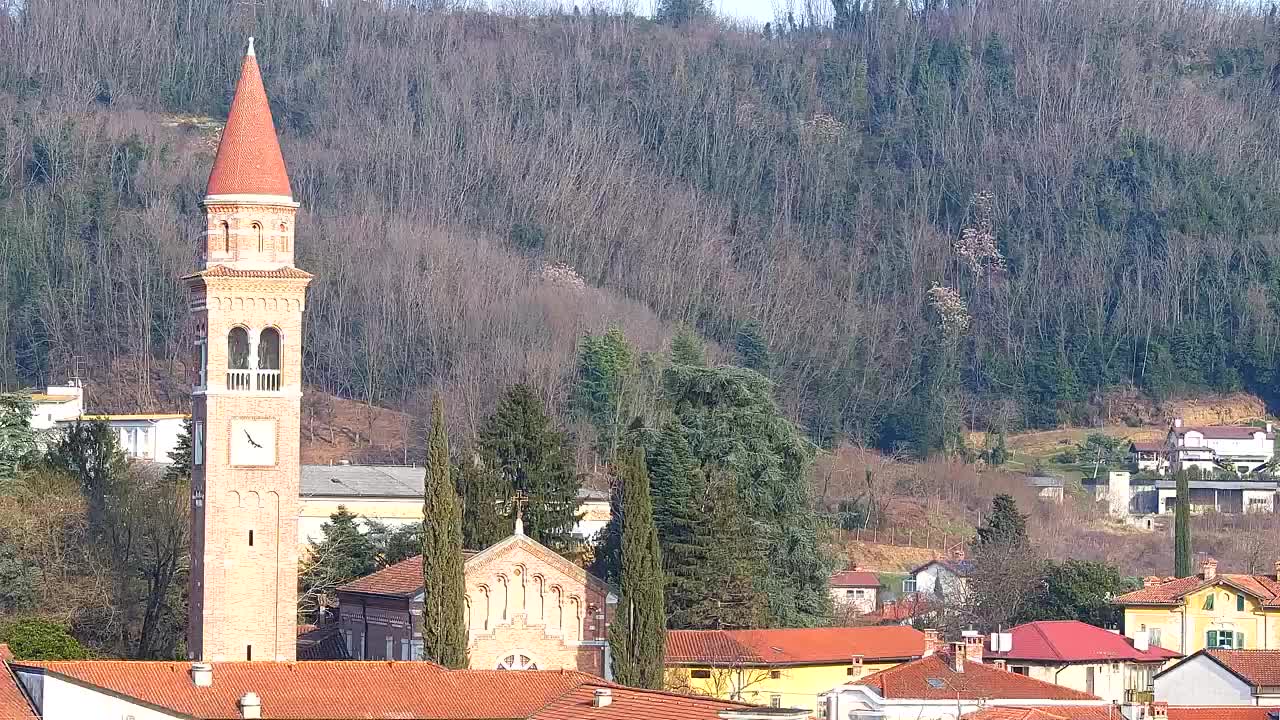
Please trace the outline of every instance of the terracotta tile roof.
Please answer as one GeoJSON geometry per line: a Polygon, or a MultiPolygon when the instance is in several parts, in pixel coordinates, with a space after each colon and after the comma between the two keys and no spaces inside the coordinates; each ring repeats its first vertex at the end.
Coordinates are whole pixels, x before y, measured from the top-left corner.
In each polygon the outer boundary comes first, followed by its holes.
{"type": "Polygon", "coordinates": [[[687,665],[710,664],[740,664],[780,666],[812,664],[848,663],[852,655],[862,655],[867,662],[882,660],[920,657],[924,651],[924,634],[916,629],[903,626],[841,627],[732,631],[724,630],[672,630],[667,633],[666,663],[687,665]]]}
{"type": "Polygon", "coordinates": [[[843,570],[832,575],[829,581],[829,585],[833,587],[880,587],[881,583],[875,573],[866,571],[848,570],[843,570]]]}
{"type": "Polygon", "coordinates": [[[957,698],[968,699],[1047,700],[1098,700],[1096,696],[982,664],[965,661],[963,673],[953,672],[948,656],[934,655],[900,665],[879,672],[860,680],[855,684],[870,687],[887,699],[953,700],[957,698]]]}
{"type": "Polygon", "coordinates": [[[892,622],[900,622],[925,615],[938,610],[938,605],[919,593],[910,593],[894,601],[885,601],[877,611],[860,616],[860,620],[869,620],[883,623],[892,622]]]}
{"type": "Polygon", "coordinates": [[[1249,684],[1255,686],[1280,686],[1280,650],[1240,650],[1208,649],[1201,652],[1249,684]]]}
{"type": "Polygon", "coordinates": [[[1194,427],[1183,427],[1175,430],[1178,436],[1183,436],[1190,431],[1198,432],[1207,439],[1252,439],[1255,433],[1264,433],[1269,439],[1274,438],[1274,433],[1267,433],[1266,428],[1249,426],[1198,426],[1194,427]]]}
{"type": "Polygon", "coordinates": [[[1168,706],[1168,720],[1277,720],[1280,716],[1280,706],[1272,707],[1243,706],[1168,706]]]}
{"type": "Polygon", "coordinates": [[[720,711],[747,708],[744,704],[671,693],[640,690],[607,684],[588,685],[584,684],[569,691],[530,717],[530,720],[617,720],[718,720],[720,711]],[[612,700],[608,706],[601,708],[592,707],[596,687],[610,687],[612,700]]]}
{"type": "Polygon", "coordinates": [[[1120,660],[1135,662],[1162,662],[1182,655],[1153,645],[1146,651],[1136,650],[1130,638],[1076,620],[1030,622],[1013,628],[1009,632],[1012,636],[1012,649],[1007,652],[985,652],[985,658],[993,659],[1043,661],[1063,663],[1120,660]]]}
{"type": "Polygon", "coordinates": [[[215,265],[202,271],[185,276],[183,279],[198,278],[268,278],[309,279],[315,276],[305,271],[291,267],[285,267],[269,270],[252,270],[236,269],[221,265],[215,265]]]}
{"type": "MultiPolygon", "coordinates": [[[[422,573],[422,556],[418,555],[387,567],[364,577],[338,587],[337,592],[359,593],[395,597],[412,596],[423,590],[424,585],[422,573]]],[[[464,558],[469,559],[477,554],[476,551],[464,550],[464,558]]]]}
{"type": "Polygon", "coordinates": [[[24,720],[29,718],[33,720],[37,717],[17,683],[9,668],[8,663],[4,661],[4,656],[8,654],[7,646],[0,645],[0,720],[24,720]]]}
{"type": "Polygon", "coordinates": [[[590,720],[717,720],[720,710],[748,708],[742,704],[617,686],[581,672],[472,670],[449,671],[427,662],[213,662],[213,684],[206,688],[196,688],[189,677],[191,663],[135,661],[20,662],[18,669],[59,675],[180,714],[208,720],[239,720],[238,699],[250,690],[261,696],[263,720],[525,720],[577,720],[589,709],[590,720]],[[613,702],[606,708],[594,708],[590,705],[596,688],[610,688],[613,702]]]}
{"type": "Polygon", "coordinates": [[[1179,605],[1184,597],[1203,588],[1218,584],[1223,584],[1234,587],[1261,600],[1265,607],[1280,607],[1280,585],[1272,575],[1256,575],[1217,573],[1213,579],[1205,580],[1202,574],[1172,580],[1136,590],[1114,598],[1112,602],[1119,605],[1179,605]]]}
{"type": "Polygon", "coordinates": [[[1105,705],[1093,706],[1053,706],[1031,707],[996,707],[988,708],[963,715],[961,720],[1122,720],[1118,709],[1105,705]]]}
{"type": "Polygon", "coordinates": [[[207,186],[207,195],[248,194],[291,196],[291,187],[271,115],[270,108],[251,40],[249,49],[242,63],[241,72],[207,186]]]}

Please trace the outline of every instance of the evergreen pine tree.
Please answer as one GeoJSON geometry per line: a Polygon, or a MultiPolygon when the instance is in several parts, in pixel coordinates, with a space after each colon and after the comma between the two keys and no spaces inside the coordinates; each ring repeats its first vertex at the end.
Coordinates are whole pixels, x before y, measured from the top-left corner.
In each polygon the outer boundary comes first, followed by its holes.
{"type": "Polygon", "coordinates": [[[454,669],[467,667],[467,629],[465,615],[465,587],[462,548],[462,521],[457,494],[450,477],[449,450],[442,403],[438,395],[433,402],[432,413],[433,418],[428,450],[424,491],[422,542],[422,567],[424,583],[424,600],[422,610],[423,659],[454,669]]]}
{"type": "Polygon", "coordinates": [[[1019,513],[1014,499],[1009,494],[1001,494],[993,498],[991,514],[987,518],[986,524],[978,528],[977,546],[998,545],[1009,547],[1022,547],[1028,544],[1026,522],[1027,516],[1019,513]]]}
{"type": "Polygon", "coordinates": [[[635,370],[634,353],[620,329],[612,328],[602,336],[586,336],[580,343],[578,354],[578,376],[574,399],[575,410],[588,419],[597,431],[596,450],[610,460],[616,451],[622,436],[624,411],[624,392],[635,370]]]}
{"type": "Polygon", "coordinates": [[[623,524],[620,579],[621,599],[609,635],[615,681],[628,686],[657,689],[662,687],[666,624],[663,594],[664,577],[653,513],[650,487],[642,451],[633,448],[621,459],[619,480],[623,490],[625,517],[623,524]]]}
{"type": "Polygon", "coordinates": [[[299,575],[300,587],[303,595],[326,593],[341,585],[369,574],[378,569],[378,549],[373,541],[360,531],[358,517],[341,504],[321,528],[322,540],[312,543],[299,575]]]}
{"type": "Polygon", "coordinates": [[[1190,482],[1192,473],[1199,477],[1199,469],[1186,469],[1176,472],[1176,502],[1175,506],[1174,555],[1175,564],[1174,573],[1178,578],[1187,577],[1195,574],[1191,536],[1190,482]]]}
{"type": "Polygon", "coordinates": [[[506,392],[494,414],[480,431],[480,447],[483,460],[503,478],[507,498],[517,491],[529,497],[524,516],[525,533],[531,538],[566,556],[572,556],[577,548],[571,532],[578,521],[577,502],[580,480],[574,472],[574,463],[563,433],[554,427],[536,393],[526,385],[515,385],[506,392]]]}
{"type": "Polygon", "coordinates": [[[700,629],[748,629],[777,624],[770,622],[772,596],[761,590],[769,574],[769,543],[758,524],[753,522],[743,506],[735,479],[727,473],[713,471],[704,486],[702,496],[696,500],[701,518],[692,541],[702,562],[696,577],[689,587],[691,594],[682,599],[683,607],[677,608],[670,619],[672,627],[700,629]]]}
{"type": "Polygon", "coordinates": [[[704,346],[701,340],[693,330],[687,326],[682,324],[678,328],[671,342],[671,356],[672,362],[678,365],[703,366],[705,363],[704,346]]]}
{"type": "Polygon", "coordinates": [[[706,524],[700,506],[703,491],[701,474],[693,461],[689,447],[676,424],[669,422],[648,452],[647,459],[654,499],[654,514],[667,582],[665,595],[667,611],[674,627],[685,627],[689,621],[689,608],[701,593],[706,566],[704,549],[697,543],[706,524]]]}
{"type": "Polygon", "coordinates": [[[468,450],[454,471],[457,493],[462,505],[462,521],[463,547],[472,550],[483,550],[511,534],[513,526],[503,514],[500,509],[509,499],[509,490],[495,472],[485,465],[477,450],[468,450]]]}
{"type": "Polygon", "coordinates": [[[772,366],[772,359],[762,327],[759,322],[750,319],[739,328],[735,338],[735,347],[744,367],[766,374],[772,366]]]}
{"type": "Polygon", "coordinates": [[[192,420],[186,419],[183,425],[183,433],[178,437],[173,450],[168,455],[170,463],[165,469],[163,475],[166,480],[172,482],[190,482],[192,462],[192,420]]]}

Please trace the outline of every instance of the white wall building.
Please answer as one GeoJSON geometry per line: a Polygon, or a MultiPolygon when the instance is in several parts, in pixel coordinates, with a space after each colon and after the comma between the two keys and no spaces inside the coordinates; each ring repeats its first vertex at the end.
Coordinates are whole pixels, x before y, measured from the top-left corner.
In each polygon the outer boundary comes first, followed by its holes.
{"type": "Polygon", "coordinates": [[[916,593],[922,598],[929,600],[955,601],[963,598],[968,591],[967,577],[972,570],[972,562],[962,559],[931,561],[913,570],[910,578],[904,581],[903,593],[916,593]]]}
{"type": "Polygon", "coordinates": [[[1175,418],[1171,426],[1167,438],[1167,451],[1169,455],[1169,467],[1172,471],[1195,467],[1210,473],[1225,469],[1242,474],[1257,471],[1273,459],[1275,438],[1273,425],[1269,422],[1263,427],[1241,426],[1214,426],[1194,427],[1184,426],[1182,418],[1175,418]]]}
{"type": "Polygon", "coordinates": [[[84,413],[84,390],[79,381],[74,380],[64,386],[48,386],[45,393],[35,393],[30,396],[34,404],[31,421],[32,428],[38,431],[52,429],[60,422],[75,420],[84,413]]]}
{"type": "Polygon", "coordinates": [[[1154,689],[1156,702],[1167,702],[1171,705],[1272,706],[1280,705],[1280,650],[1237,650],[1205,649],[1192,655],[1155,676],[1154,689]]]}
{"type": "MultiPolygon", "coordinates": [[[[87,422],[100,420],[106,422],[117,437],[121,450],[131,459],[142,460],[163,464],[171,464],[170,454],[176,449],[179,440],[185,431],[185,424],[189,416],[182,414],[122,414],[118,415],[84,415],[77,419],[87,422]]],[[[58,423],[59,427],[65,427],[77,421],[74,419],[58,423]]]]}

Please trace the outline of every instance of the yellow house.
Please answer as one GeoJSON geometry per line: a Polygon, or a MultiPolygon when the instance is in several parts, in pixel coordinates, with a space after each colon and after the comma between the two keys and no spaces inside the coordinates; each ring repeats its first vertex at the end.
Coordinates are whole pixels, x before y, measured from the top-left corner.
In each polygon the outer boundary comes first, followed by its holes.
{"type": "Polygon", "coordinates": [[[849,682],[928,654],[926,649],[940,646],[937,631],[920,631],[906,626],[884,626],[754,630],[668,630],[666,654],[666,683],[669,690],[777,707],[804,708],[820,712],[819,696],[849,682]]]}
{"type": "MultiPolygon", "coordinates": [[[[1209,558],[1200,564],[1200,574],[1178,579],[1145,578],[1143,588],[1115,598],[1113,602],[1123,607],[1125,635],[1187,656],[1207,648],[1256,649],[1280,649],[1280,582],[1277,575],[1217,574],[1217,562],[1209,558]]],[[[1280,575],[1280,561],[1276,569],[1280,575]]]]}

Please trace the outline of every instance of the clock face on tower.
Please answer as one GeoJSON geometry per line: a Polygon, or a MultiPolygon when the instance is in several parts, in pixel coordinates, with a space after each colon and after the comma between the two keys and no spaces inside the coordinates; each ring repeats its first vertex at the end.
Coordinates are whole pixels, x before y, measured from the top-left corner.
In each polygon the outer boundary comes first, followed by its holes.
{"type": "Polygon", "coordinates": [[[236,466],[274,466],[276,462],[276,421],[271,419],[259,419],[233,418],[230,427],[230,464],[236,466]]]}

